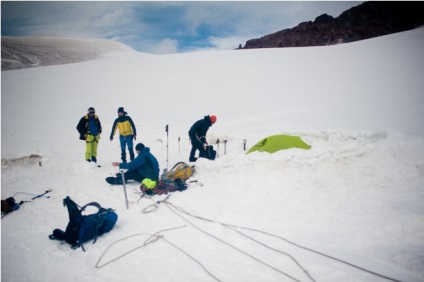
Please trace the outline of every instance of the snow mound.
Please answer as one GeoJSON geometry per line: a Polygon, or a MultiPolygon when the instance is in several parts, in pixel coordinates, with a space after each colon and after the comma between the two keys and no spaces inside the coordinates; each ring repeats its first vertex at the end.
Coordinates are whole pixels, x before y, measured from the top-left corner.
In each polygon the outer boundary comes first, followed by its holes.
{"type": "Polygon", "coordinates": [[[65,64],[88,61],[95,59],[105,53],[120,51],[135,51],[128,46],[118,42],[110,40],[96,39],[63,38],[43,37],[2,37],[2,55],[1,67],[2,71],[7,70],[13,70],[33,67],[55,65],[65,64]]]}
{"type": "Polygon", "coordinates": [[[17,158],[3,159],[1,159],[1,162],[2,168],[7,168],[17,166],[22,166],[33,165],[38,164],[39,166],[43,166],[42,165],[41,161],[42,157],[36,154],[32,154],[30,155],[17,158]]]}

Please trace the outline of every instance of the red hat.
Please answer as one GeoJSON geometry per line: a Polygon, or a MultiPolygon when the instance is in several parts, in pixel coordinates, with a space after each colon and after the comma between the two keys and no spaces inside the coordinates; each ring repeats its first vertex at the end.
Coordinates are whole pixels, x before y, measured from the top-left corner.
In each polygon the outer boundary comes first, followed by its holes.
{"type": "Polygon", "coordinates": [[[214,124],[217,120],[216,116],[215,115],[211,115],[210,118],[211,123],[214,124]]]}

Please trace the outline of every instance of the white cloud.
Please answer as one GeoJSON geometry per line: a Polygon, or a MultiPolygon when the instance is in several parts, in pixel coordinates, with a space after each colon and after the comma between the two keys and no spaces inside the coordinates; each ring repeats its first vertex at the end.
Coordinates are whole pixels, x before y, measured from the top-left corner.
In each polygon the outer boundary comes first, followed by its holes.
{"type": "Polygon", "coordinates": [[[240,44],[243,46],[246,39],[241,37],[236,36],[224,37],[214,37],[212,36],[208,38],[211,45],[215,46],[215,48],[213,49],[220,50],[230,50],[238,48],[240,44]]]}
{"type": "Polygon", "coordinates": [[[118,9],[110,11],[107,11],[103,14],[93,19],[92,22],[94,28],[104,28],[116,26],[123,26],[131,23],[132,14],[132,10],[130,9],[122,8],[124,9],[118,9]]]}
{"type": "Polygon", "coordinates": [[[361,2],[338,2],[328,1],[324,2],[302,1],[233,1],[229,2],[225,1],[145,1],[65,1],[31,1],[27,2],[7,1],[2,3],[2,34],[5,30],[11,36],[39,35],[117,39],[139,51],[161,53],[174,53],[179,51],[212,49],[235,49],[240,44],[244,45],[247,40],[260,37],[283,29],[293,27],[303,21],[313,20],[323,13],[327,13],[335,17],[352,6],[357,6],[361,2]]]}
{"type": "Polygon", "coordinates": [[[153,53],[156,54],[168,54],[177,53],[178,51],[178,44],[177,40],[166,38],[157,43],[157,45],[153,47],[153,53]]]}

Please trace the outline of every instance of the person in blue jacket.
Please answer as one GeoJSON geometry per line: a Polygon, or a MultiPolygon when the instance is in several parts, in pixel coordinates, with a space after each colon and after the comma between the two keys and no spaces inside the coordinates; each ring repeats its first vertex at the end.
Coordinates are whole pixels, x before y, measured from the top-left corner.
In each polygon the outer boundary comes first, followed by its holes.
{"type": "MultiPolygon", "coordinates": [[[[150,153],[150,148],[146,147],[142,143],[138,143],[135,148],[137,156],[132,162],[126,163],[112,162],[112,166],[119,167],[120,170],[128,170],[124,173],[125,181],[126,182],[129,180],[134,180],[140,182],[146,179],[153,181],[157,181],[159,178],[159,174],[160,170],[158,162],[154,155],[150,153]]],[[[116,177],[109,177],[105,180],[110,184],[114,185],[118,185],[123,184],[122,177],[119,173],[116,177]]]]}

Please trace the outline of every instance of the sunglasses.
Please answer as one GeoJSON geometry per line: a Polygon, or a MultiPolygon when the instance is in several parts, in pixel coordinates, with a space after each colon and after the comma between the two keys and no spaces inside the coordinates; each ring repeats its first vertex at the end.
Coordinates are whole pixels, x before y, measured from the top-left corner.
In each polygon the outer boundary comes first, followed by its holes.
{"type": "Polygon", "coordinates": [[[94,111],[90,111],[89,114],[95,114],[95,112],[94,111]]]}

